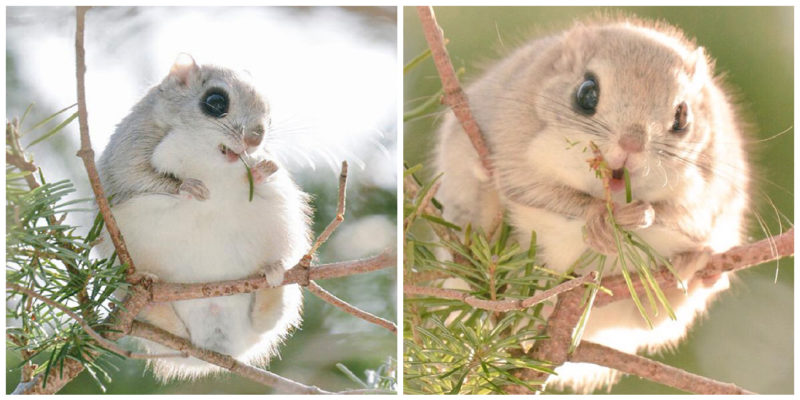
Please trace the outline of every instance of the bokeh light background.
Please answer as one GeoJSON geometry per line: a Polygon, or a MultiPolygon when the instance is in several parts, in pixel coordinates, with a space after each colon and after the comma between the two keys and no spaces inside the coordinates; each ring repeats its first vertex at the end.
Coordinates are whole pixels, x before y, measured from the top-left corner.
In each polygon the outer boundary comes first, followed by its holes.
{"type": "MultiPolygon", "coordinates": [[[[273,109],[273,129],[265,143],[283,160],[301,186],[314,196],[314,230],[319,233],[335,215],[337,177],[341,159],[351,163],[346,220],[319,253],[320,263],[367,257],[396,246],[396,125],[397,88],[396,7],[261,7],[255,8],[103,7],[90,10],[86,17],[87,91],[90,133],[98,158],[115,126],[148,89],[163,79],[179,52],[189,53],[201,64],[216,64],[248,73],[273,109]]],[[[6,9],[7,118],[20,117],[29,104],[36,103],[25,125],[29,125],[75,102],[74,9],[70,7],[10,7],[6,9]]],[[[287,341],[269,369],[288,378],[330,390],[358,387],[334,366],[341,362],[362,379],[396,353],[396,337],[384,329],[346,314],[306,294],[303,326],[287,341]]],[[[108,393],[264,393],[264,387],[230,375],[159,386],[141,361],[123,361],[107,386],[108,393]]],[[[320,282],[324,287],[360,308],[396,322],[396,271],[392,269],[357,276],[320,282]]],[[[79,146],[77,120],[55,137],[30,149],[50,181],[71,178],[79,189],[74,198],[92,196],[83,166],[75,154],[79,146]]],[[[84,374],[66,386],[62,393],[99,393],[99,388],[84,374]]],[[[18,360],[12,352],[6,352],[6,389],[11,392],[19,380],[18,360]]],[[[68,222],[86,226],[91,215],[74,215],[68,222]]],[[[23,146],[39,135],[24,136],[23,146]]],[[[75,109],[48,125],[53,126],[75,109]]]]}
{"type": "MultiPolygon", "coordinates": [[[[717,73],[725,73],[725,81],[737,96],[744,119],[753,124],[748,133],[753,140],[749,150],[757,175],[756,184],[761,192],[755,194],[756,208],[766,219],[773,233],[779,230],[778,218],[766,199],[770,199],[787,219],[793,220],[793,87],[793,11],[792,7],[645,7],[613,8],[569,7],[434,7],[437,19],[449,41],[448,50],[456,68],[467,68],[461,82],[468,82],[480,75],[483,68],[527,39],[568,28],[575,20],[602,13],[624,13],[650,19],[660,19],[679,27],[698,41],[717,62],[717,73]]],[[[712,305],[706,318],[690,332],[688,339],[673,352],[667,352],[656,359],[701,375],[726,382],[731,382],[758,393],[793,393],[794,359],[793,262],[792,258],[780,261],[780,268],[771,263],[738,274],[739,280],[712,305]]],[[[404,159],[410,165],[422,163],[430,166],[432,139],[443,107],[426,116],[404,123],[404,159]]],[[[428,60],[404,75],[404,109],[408,111],[421,104],[441,87],[432,61],[428,60]]],[[[407,6],[404,11],[404,64],[427,49],[415,8],[407,6]]],[[[626,377],[611,393],[681,393],[676,390],[633,377],[626,377]]],[[[755,225],[750,233],[755,240],[765,236],[755,225]]]]}

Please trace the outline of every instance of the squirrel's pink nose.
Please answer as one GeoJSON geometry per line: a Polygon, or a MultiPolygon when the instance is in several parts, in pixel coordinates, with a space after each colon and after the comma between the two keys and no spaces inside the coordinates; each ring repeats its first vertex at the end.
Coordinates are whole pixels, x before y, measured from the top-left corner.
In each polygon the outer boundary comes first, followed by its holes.
{"type": "Polygon", "coordinates": [[[263,139],[265,132],[263,125],[258,125],[256,128],[245,133],[244,137],[244,141],[245,145],[249,148],[258,146],[263,139]]]}
{"type": "Polygon", "coordinates": [[[629,153],[635,153],[644,151],[645,136],[646,134],[644,128],[640,125],[633,125],[621,136],[618,142],[619,146],[625,151],[629,153]]]}

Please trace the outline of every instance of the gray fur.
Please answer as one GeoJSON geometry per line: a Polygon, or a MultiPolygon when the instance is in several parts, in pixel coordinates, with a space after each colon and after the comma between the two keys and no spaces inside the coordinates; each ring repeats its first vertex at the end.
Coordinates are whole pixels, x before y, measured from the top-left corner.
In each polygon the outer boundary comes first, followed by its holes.
{"type": "Polygon", "coordinates": [[[150,89],[144,97],[118,125],[98,163],[101,180],[108,196],[113,196],[111,204],[118,204],[140,193],[177,193],[182,180],[173,175],[156,171],[150,162],[155,148],[174,126],[204,128],[215,127],[240,141],[258,131],[263,132],[263,126],[268,123],[269,107],[252,86],[247,84],[234,71],[216,66],[202,65],[190,75],[187,83],[183,84],[174,70],[160,84],[150,89]],[[201,111],[200,105],[202,94],[220,82],[230,94],[230,116],[226,120],[237,121],[235,127],[206,116],[201,111]]]}

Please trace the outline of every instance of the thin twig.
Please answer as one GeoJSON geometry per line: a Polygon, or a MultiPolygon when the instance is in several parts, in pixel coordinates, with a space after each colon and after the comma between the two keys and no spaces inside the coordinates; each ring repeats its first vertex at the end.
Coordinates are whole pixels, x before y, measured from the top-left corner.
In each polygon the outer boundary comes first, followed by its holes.
{"type": "Polygon", "coordinates": [[[493,174],[493,169],[491,164],[489,151],[481,131],[470,110],[467,97],[460,85],[446,48],[442,30],[437,24],[432,7],[428,6],[418,6],[417,10],[428,45],[431,50],[433,59],[442,83],[444,91],[443,102],[451,107],[456,117],[469,138],[479,157],[481,163],[490,178],[493,174]]]}
{"type": "Polygon", "coordinates": [[[261,384],[290,393],[305,394],[331,394],[314,386],[310,386],[287,379],[271,372],[253,367],[243,363],[228,355],[196,347],[187,339],[174,335],[162,329],[140,321],[134,321],[130,335],[149,340],[189,355],[190,356],[221,367],[231,372],[261,384]]]}
{"type": "Polygon", "coordinates": [[[696,394],[756,394],[732,384],[720,382],[679,369],[671,366],[636,355],[626,353],[595,343],[583,341],[569,358],[569,361],[576,362],[590,363],[607,367],[631,374],[665,385],[696,394]]]}
{"type": "Polygon", "coordinates": [[[337,307],[350,314],[366,321],[383,327],[395,334],[397,333],[397,326],[390,321],[384,319],[355,307],[337,297],[324,289],[314,282],[312,280],[306,288],[321,299],[337,307]]]}
{"type": "Polygon", "coordinates": [[[7,164],[13,165],[22,171],[31,172],[35,172],[39,169],[33,163],[27,160],[22,156],[13,153],[7,150],[6,156],[6,160],[7,164]]]}
{"type": "Polygon", "coordinates": [[[337,213],[335,217],[317,238],[304,258],[310,260],[313,255],[320,246],[327,241],[327,240],[333,232],[344,219],[346,194],[346,187],[348,171],[348,166],[347,161],[342,161],[338,190],[337,213]]]}
{"type": "MultiPolygon", "coordinates": [[[[12,122],[7,123],[6,134],[6,144],[11,147],[11,151],[7,151],[7,163],[13,165],[22,171],[33,172],[38,171],[38,167],[31,161],[27,159],[23,150],[19,139],[20,135],[19,130],[19,121],[15,118],[12,122]]],[[[38,188],[40,185],[36,180],[33,174],[28,174],[23,177],[31,190],[38,188]]]]}
{"type": "Polygon", "coordinates": [[[428,191],[425,195],[420,201],[417,207],[414,212],[407,217],[404,222],[404,232],[407,232],[412,222],[423,213],[423,212],[431,203],[431,201],[439,189],[441,185],[441,181],[436,181],[433,185],[428,191]]]}
{"type": "Polygon", "coordinates": [[[78,116],[81,142],[81,146],[77,154],[82,160],[87,171],[91,186],[95,195],[96,201],[104,220],[106,229],[111,238],[120,261],[128,266],[126,271],[130,276],[135,272],[135,268],[118,226],[111,212],[109,204],[99,178],[94,159],[94,155],[89,134],[85,89],[85,73],[84,28],[85,14],[90,7],[76,7],[76,14],[77,20],[75,46],[76,56],[77,91],[78,103],[78,116]]]}
{"type": "MultiPolygon", "coordinates": [[[[190,284],[180,283],[158,282],[153,283],[149,290],[149,297],[154,303],[182,300],[227,296],[243,293],[247,293],[270,287],[263,275],[243,279],[206,283],[194,283],[190,284]]],[[[311,267],[309,271],[305,272],[304,267],[299,263],[284,274],[284,280],[281,285],[294,284],[299,284],[306,280],[318,280],[335,278],[374,271],[394,266],[396,262],[396,257],[393,249],[389,249],[378,255],[365,259],[327,264],[311,267]]]]}
{"type": "Polygon", "coordinates": [[[97,341],[100,346],[120,355],[130,358],[139,359],[170,358],[175,357],[186,357],[182,354],[157,354],[137,353],[124,349],[115,343],[105,338],[94,330],[83,318],[65,306],[35,292],[14,283],[7,283],[7,290],[14,292],[21,293],[34,298],[50,306],[58,309],[80,324],[84,331],[90,336],[97,341]]]}
{"type": "MultiPolygon", "coordinates": [[[[707,265],[695,273],[694,279],[702,279],[712,277],[721,273],[741,270],[793,255],[794,247],[793,227],[782,234],[753,243],[735,247],[725,252],[713,255],[707,265]]],[[[622,276],[613,276],[602,280],[601,286],[611,291],[613,295],[606,293],[598,293],[595,303],[595,307],[628,298],[628,287],[622,276]]],[[[660,287],[674,287],[677,283],[676,277],[666,267],[662,267],[652,273],[660,287]]],[[[644,293],[641,281],[634,281],[634,286],[637,292],[644,293]]]]}
{"type": "MultiPolygon", "coordinates": [[[[404,178],[404,193],[411,199],[415,198],[420,190],[419,186],[412,175],[409,175],[404,178]]],[[[456,236],[452,234],[450,230],[439,224],[435,223],[431,223],[430,225],[439,238],[447,241],[456,242],[457,240],[456,236]]],[[[429,202],[421,203],[420,207],[423,207],[423,211],[428,214],[438,218],[443,218],[441,211],[434,206],[430,200],[429,202]]]]}
{"type": "Polygon", "coordinates": [[[403,292],[407,295],[420,295],[448,299],[459,300],[474,307],[486,310],[498,312],[505,312],[513,310],[523,310],[540,303],[559,294],[573,289],[589,281],[594,280],[595,272],[576,278],[567,281],[545,291],[540,292],[533,296],[523,299],[487,300],[478,298],[466,292],[457,290],[411,285],[404,285],[403,292]]]}

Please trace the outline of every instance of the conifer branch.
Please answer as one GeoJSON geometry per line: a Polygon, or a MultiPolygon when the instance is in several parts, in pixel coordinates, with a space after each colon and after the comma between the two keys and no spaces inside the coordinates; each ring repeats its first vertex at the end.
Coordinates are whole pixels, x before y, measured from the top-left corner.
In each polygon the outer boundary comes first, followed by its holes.
{"type": "Polygon", "coordinates": [[[87,334],[97,341],[100,346],[125,357],[136,359],[149,359],[162,358],[185,357],[183,354],[155,354],[139,353],[124,349],[115,343],[105,338],[94,330],[83,318],[65,306],[35,292],[14,283],[7,283],[7,290],[23,294],[35,298],[51,307],[59,309],[79,324],[87,334]]]}
{"type": "Polygon", "coordinates": [[[538,293],[533,296],[523,299],[485,300],[472,295],[467,292],[451,289],[411,285],[404,285],[404,294],[409,295],[420,295],[446,299],[459,300],[471,306],[486,310],[498,312],[504,312],[514,310],[523,310],[533,306],[560,294],[571,290],[595,279],[596,273],[592,273],[566,281],[550,289],[538,293]]]}
{"type": "MultiPolygon", "coordinates": [[[[757,266],[767,262],[778,260],[785,257],[793,256],[794,246],[794,229],[790,228],[786,232],[757,242],[734,247],[725,252],[712,255],[707,265],[699,270],[694,275],[694,279],[707,279],[726,272],[732,272],[757,266]]],[[[601,285],[614,294],[598,293],[595,303],[595,307],[600,306],[619,300],[628,298],[628,288],[622,276],[615,276],[603,279],[601,285]]],[[[676,277],[664,266],[652,272],[660,287],[674,287],[678,284],[676,277]]],[[[644,291],[641,281],[635,281],[634,286],[637,292],[643,295],[644,291]]]]}

